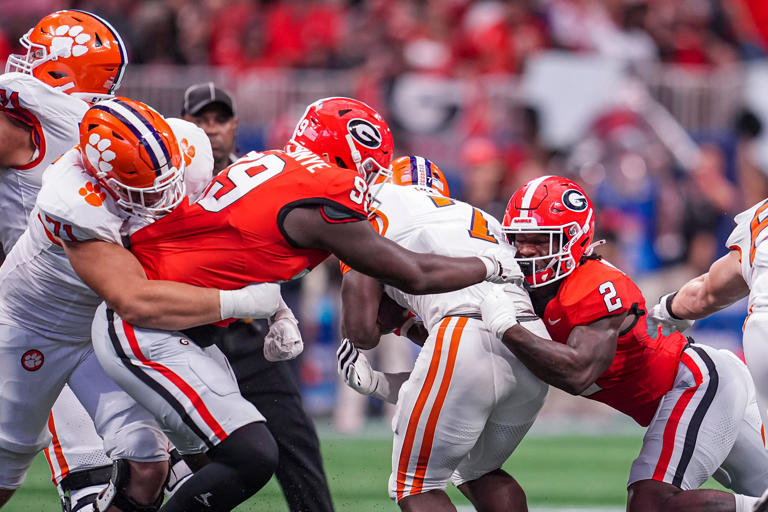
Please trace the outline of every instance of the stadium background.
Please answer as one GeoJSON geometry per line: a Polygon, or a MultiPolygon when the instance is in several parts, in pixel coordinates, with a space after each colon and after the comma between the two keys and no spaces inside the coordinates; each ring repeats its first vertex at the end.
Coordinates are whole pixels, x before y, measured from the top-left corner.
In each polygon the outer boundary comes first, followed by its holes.
{"type": "MultiPolygon", "coordinates": [[[[0,60],[18,49],[17,38],[45,14],[61,8],[78,8],[98,13],[112,22],[127,42],[131,62],[119,94],[145,101],[167,115],[179,115],[183,90],[192,83],[210,80],[232,92],[239,121],[239,151],[283,146],[305,105],[324,96],[341,95],[362,99],[381,111],[394,130],[397,154],[419,154],[434,160],[448,175],[453,195],[501,217],[509,194],[528,179],[546,173],[569,175],[583,184],[598,207],[598,235],[608,241],[600,252],[639,281],[649,302],[701,272],[721,253],[735,214],[768,195],[768,61],[768,5],[760,0],[521,0],[471,2],[467,0],[318,0],[312,1],[160,0],[0,0],[0,60]]],[[[288,291],[300,317],[307,350],[295,366],[302,380],[306,405],[318,422],[333,496],[339,510],[395,510],[384,495],[389,463],[386,411],[374,401],[362,404],[369,419],[363,424],[339,404],[334,352],[338,337],[338,271],[331,261],[288,291]]],[[[640,429],[599,405],[553,393],[531,436],[509,463],[536,506],[623,505],[625,475],[639,445],[640,429]]],[[[698,324],[693,333],[697,340],[738,351],[745,308],[742,303],[698,324]]],[[[39,464],[8,510],[56,510],[44,467],[39,464]]],[[[273,484],[250,502],[262,510],[284,510],[273,484]]]]}

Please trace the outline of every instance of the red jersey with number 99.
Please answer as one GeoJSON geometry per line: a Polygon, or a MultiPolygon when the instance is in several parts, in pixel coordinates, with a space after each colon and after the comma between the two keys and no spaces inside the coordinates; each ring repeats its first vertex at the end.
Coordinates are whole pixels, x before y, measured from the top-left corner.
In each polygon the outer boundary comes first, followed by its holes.
{"type": "MultiPolygon", "coordinates": [[[[648,335],[644,314],[619,336],[615,356],[610,366],[582,395],[606,404],[630,416],[642,426],[647,426],[652,419],[661,399],[672,387],[676,374],[681,353],[687,341],[678,331],[667,337],[659,334],[655,339],[648,335]]],[[[598,260],[588,260],[566,277],[555,297],[546,306],[543,318],[553,340],[565,343],[574,327],[590,324],[602,318],[632,310],[646,312],[645,299],[639,289],[628,276],[608,263],[598,260]]]]}
{"type": "Polygon", "coordinates": [[[251,152],[217,175],[197,202],[190,204],[186,201],[165,217],[139,230],[130,237],[130,249],[141,263],[150,279],[172,280],[209,288],[236,289],[251,283],[283,281],[299,277],[323,261],[330,254],[324,251],[296,247],[282,229],[282,222],[289,211],[300,206],[318,206],[327,221],[333,223],[359,221],[367,219],[369,194],[365,180],[355,172],[331,165],[301,147],[289,146],[283,151],[251,152]]]}

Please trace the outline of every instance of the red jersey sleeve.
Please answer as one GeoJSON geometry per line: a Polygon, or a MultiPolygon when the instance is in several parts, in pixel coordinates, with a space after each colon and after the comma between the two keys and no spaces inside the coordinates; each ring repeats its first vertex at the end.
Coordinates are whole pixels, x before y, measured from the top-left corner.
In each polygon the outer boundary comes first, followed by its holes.
{"type": "Polygon", "coordinates": [[[587,325],[607,316],[617,315],[632,309],[633,305],[642,302],[642,296],[639,290],[627,275],[608,264],[598,261],[589,262],[577,269],[571,279],[566,282],[559,294],[561,307],[567,316],[571,325],[587,325]]]}
{"type": "Polygon", "coordinates": [[[355,173],[347,170],[339,170],[327,183],[324,193],[325,204],[321,210],[323,216],[326,221],[332,223],[350,222],[363,220],[368,217],[369,209],[369,195],[367,183],[362,177],[355,173]]]}

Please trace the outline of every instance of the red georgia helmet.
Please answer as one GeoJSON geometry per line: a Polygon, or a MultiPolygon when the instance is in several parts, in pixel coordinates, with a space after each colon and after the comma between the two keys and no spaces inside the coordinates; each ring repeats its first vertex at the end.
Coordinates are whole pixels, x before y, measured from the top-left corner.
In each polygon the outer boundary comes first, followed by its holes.
{"type": "Polygon", "coordinates": [[[527,283],[532,287],[544,286],[563,278],[571,273],[579,263],[583,255],[591,253],[594,234],[594,209],[591,202],[579,185],[568,179],[555,176],[543,176],[530,181],[514,193],[508,203],[502,225],[502,229],[507,235],[508,241],[513,244],[516,234],[549,234],[549,254],[541,256],[529,257],[518,256],[517,260],[526,277],[527,283]]]}
{"type": "Polygon", "coordinates": [[[137,101],[119,97],[97,103],[86,112],[80,125],[80,151],[87,172],[98,180],[113,196],[121,208],[135,215],[151,218],[157,218],[172,211],[182,200],[186,192],[183,179],[184,160],[180,146],[173,131],[163,117],[149,106],[137,101]]]}
{"type": "Polygon", "coordinates": [[[416,156],[404,156],[396,159],[392,162],[392,183],[403,186],[411,186],[430,194],[436,194],[445,197],[450,197],[450,192],[448,183],[442,170],[434,163],[424,157],[416,156]]]}
{"type": "Polygon", "coordinates": [[[388,176],[394,147],[393,139],[388,125],[376,111],[365,103],[354,99],[341,97],[331,97],[319,100],[309,105],[295,128],[291,141],[304,147],[338,166],[356,170],[370,185],[381,175],[388,176]]]}
{"type": "Polygon", "coordinates": [[[29,74],[47,84],[91,103],[112,96],[120,85],[128,59],[125,45],[116,30],[104,19],[94,14],[77,10],[62,10],[44,17],[19,40],[22,46],[28,50],[26,54],[9,55],[6,66],[6,72],[14,71],[29,74]]]}

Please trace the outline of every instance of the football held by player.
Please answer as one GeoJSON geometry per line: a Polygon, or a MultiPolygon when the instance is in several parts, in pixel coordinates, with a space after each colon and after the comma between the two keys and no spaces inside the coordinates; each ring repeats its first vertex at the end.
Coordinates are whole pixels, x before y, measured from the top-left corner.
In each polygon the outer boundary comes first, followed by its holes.
{"type": "MultiPolygon", "coordinates": [[[[338,351],[339,370],[349,387],[397,404],[393,425],[394,437],[389,493],[403,511],[455,510],[444,488],[451,481],[480,511],[525,510],[525,494],[515,479],[501,468],[531,426],[546,397],[547,385],[534,376],[512,353],[498,343],[479,318],[479,303],[498,284],[482,283],[453,292],[427,295],[408,294],[349,269],[342,279],[342,332],[346,337],[338,351]],[[392,300],[421,317],[428,334],[411,374],[382,374],[371,370],[366,358],[353,344],[368,349],[379,343],[381,321],[380,306],[381,299],[392,300]],[[482,361],[483,371],[478,371],[478,361],[482,361]]],[[[393,166],[393,182],[374,186],[378,206],[372,219],[381,235],[413,251],[454,256],[478,254],[490,247],[506,244],[498,221],[473,206],[448,197],[448,187],[441,170],[422,157],[402,157],[393,166]]],[[[527,294],[521,286],[508,285],[514,289],[510,295],[520,309],[527,309],[526,327],[547,338],[546,328],[534,314],[527,294]]]]}
{"type": "Polygon", "coordinates": [[[553,342],[534,335],[516,320],[515,308],[503,294],[490,293],[481,304],[484,321],[502,340],[504,344],[541,379],[568,392],[606,403],[648,427],[640,454],[631,467],[628,484],[628,511],[692,510],[749,511],[768,483],[768,458],[760,432],[761,423],[753,384],[745,365],[732,353],[691,342],[677,332],[652,338],[646,331],[645,300],[636,285],[625,274],[593,254],[594,208],[580,187],[568,179],[546,176],[532,180],[511,196],[502,227],[515,247],[536,312],[543,318],[553,342]],[[697,489],[712,475],[736,493],[697,489]]]}

